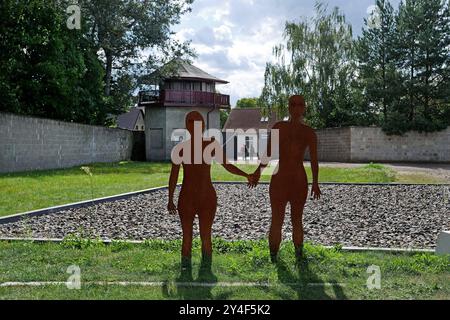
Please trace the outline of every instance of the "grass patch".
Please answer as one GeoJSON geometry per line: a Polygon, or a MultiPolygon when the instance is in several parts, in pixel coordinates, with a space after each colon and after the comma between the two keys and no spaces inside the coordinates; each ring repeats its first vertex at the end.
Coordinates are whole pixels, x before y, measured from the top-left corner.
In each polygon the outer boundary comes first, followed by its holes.
{"type": "Polygon", "coordinates": [[[401,183],[423,184],[444,184],[449,182],[444,178],[433,175],[423,173],[407,172],[396,172],[395,177],[396,182],[401,183]]]}
{"type": "Polygon", "coordinates": [[[77,265],[81,268],[82,290],[69,290],[64,286],[51,286],[35,288],[5,287],[0,289],[0,299],[213,299],[436,299],[450,299],[450,280],[449,258],[426,253],[421,253],[343,252],[338,245],[332,249],[310,244],[305,244],[305,261],[297,266],[294,260],[294,248],[290,242],[283,242],[278,264],[271,264],[266,241],[241,241],[229,242],[214,238],[214,255],[211,273],[203,273],[199,268],[200,241],[196,239],[193,245],[193,269],[191,274],[180,272],[179,253],[181,241],[163,241],[153,240],[138,244],[115,242],[110,245],[78,238],[71,238],[62,243],[0,242],[0,282],[15,281],[67,281],[69,276],[66,272],[69,265],[77,265]],[[178,287],[177,282],[247,282],[272,283],[271,287],[178,287]],[[135,286],[128,287],[88,285],[82,283],[89,281],[162,281],[165,285],[151,288],[135,286]],[[366,283],[369,276],[366,269],[371,265],[378,265],[381,271],[381,289],[368,290],[366,283]]]}
{"type": "Polygon", "coordinates": [[[81,170],[81,166],[67,169],[36,171],[0,175],[0,192],[2,196],[0,200],[0,216],[79,201],[139,190],[166,185],[170,171],[169,163],[124,162],[108,164],[96,164],[88,165],[93,176],[91,177],[81,170]]]}
{"type": "MultiPolygon", "coordinates": [[[[370,164],[355,168],[320,167],[319,176],[319,182],[357,183],[386,183],[395,182],[395,173],[393,170],[382,165],[370,164]]],[[[246,179],[242,177],[237,177],[228,173],[222,166],[215,165],[212,169],[212,176],[214,181],[246,181],[246,179]]],[[[255,165],[241,165],[238,167],[247,172],[252,172],[258,167],[255,165]]],[[[310,167],[306,166],[305,168],[309,181],[312,182],[312,172],[310,167]]],[[[272,176],[264,173],[261,177],[261,181],[269,182],[272,176]]]]}

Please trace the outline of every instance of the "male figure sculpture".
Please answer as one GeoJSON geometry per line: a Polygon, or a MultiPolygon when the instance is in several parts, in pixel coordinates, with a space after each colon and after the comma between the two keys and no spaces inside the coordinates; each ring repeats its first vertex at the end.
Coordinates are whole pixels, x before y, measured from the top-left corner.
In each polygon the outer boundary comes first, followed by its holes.
{"type": "MultiPolygon", "coordinates": [[[[317,156],[317,140],[316,135],[313,129],[303,123],[303,116],[305,112],[305,102],[303,96],[295,95],[289,98],[289,108],[290,120],[277,122],[273,127],[268,142],[268,158],[270,158],[272,140],[272,134],[273,130],[278,130],[279,138],[279,161],[277,169],[271,179],[269,190],[270,197],[272,218],[269,235],[269,244],[271,257],[272,261],[276,261],[282,237],[282,228],[287,204],[289,201],[291,208],[291,218],[293,233],[293,241],[295,248],[297,258],[301,258],[303,249],[303,232],[302,215],[308,192],[308,185],[307,176],[303,164],[305,150],[309,147],[313,180],[311,195],[316,199],[320,198],[321,192],[318,183],[318,174],[319,170],[317,156]]],[[[259,181],[262,169],[268,164],[268,161],[261,163],[251,178],[255,182],[259,181]]]]}
{"type": "MultiPolygon", "coordinates": [[[[217,206],[217,196],[211,180],[210,169],[211,171],[211,162],[204,158],[204,154],[205,149],[212,150],[223,150],[218,142],[213,139],[209,140],[203,139],[203,133],[205,125],[202,115],[198,111],[194,111],[187,114],[186,119],[186,128],[189,133],[191,138],[183,142],[188,148],[181,148],[181,154],[175,155],[188,160],[182,162],[183,170],[183,179],[177,207],[175,205],[173,197],[178,179],[180,164],[173,163],[174,156],[172,153],[172,165],[169,183],[169,196],[168,211],[173,214],[178,212],[181,222],[183,235],[182,246],[182,266],[189,266],[191,257],[193,223],[196,214],[199,218],[199,227],[202,246],[202,261],[207,263],[211,261],[212,253],[211,230],[215,215],[217,206]],[[198,132],[196,137],[194,130],[195,123],[201,124],[201,132],[198,132]],[[184,154],[185,150],[190,150],[188,155],[184,154]]],[[[246,177],[249,182],[249,186],[255,186],[250,181],[250,176],[235,166],[227,163],[225,155],[221,155],[221,159],[217,159],[218,154],[213,154],[218,162],[229,172],[238,175],[246,177]]]]}

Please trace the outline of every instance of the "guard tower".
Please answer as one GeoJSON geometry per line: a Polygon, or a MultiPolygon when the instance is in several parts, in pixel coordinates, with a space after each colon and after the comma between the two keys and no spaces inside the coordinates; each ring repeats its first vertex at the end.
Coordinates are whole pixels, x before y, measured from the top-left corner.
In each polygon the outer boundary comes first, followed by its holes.
{"type": "Polygon", "coordinates": [[[220,130],[220,109],[230,109],[230,97],[216,92],[216,84],[225,84],[229,82],[217,78],[194,66],[185,61],[179,61],[177,69],[174,73],[176,76],[164,78],[160,81],[155,90],[141,91],[139,94],[139,107],[145,107],[145,123],[146,157],[148,161],[157,161],[170,160],[172,148],[180,141],[187,137],[182,136],[178,136],[172,142],[172,133],[177,129],[185,129],[185,118],[186,114],[194,110],[199,112],[203,115],[205,122],[207,128],[220,130]]]}

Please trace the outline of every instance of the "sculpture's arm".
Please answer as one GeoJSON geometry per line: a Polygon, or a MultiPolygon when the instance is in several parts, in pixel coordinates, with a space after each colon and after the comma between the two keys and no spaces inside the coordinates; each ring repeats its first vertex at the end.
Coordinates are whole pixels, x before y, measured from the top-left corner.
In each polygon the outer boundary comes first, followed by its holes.
{"type": "MultiPolygon", "coordinates": [[[[253,186],[250,182],[249,177],[250,179],[250,175],[240,169],[234,165],[230,163],[228,163],[228,160],[225,152],[223,151],[222,151],[219,159],[216,158],[223,167],[229,172],[235,175],[241,176],[247,178],[249,187],[253,186]]],[[[218,148],[223,150],[222,147],[219,142],[215,141],[214,140],[216,150],[218,148]]],[[[216,156],[216,157],[220,155],[218,153],[214,155],[216,156]]]]}
{"type": "Polygon", "coordinates": [[[243,176],[244,177],[248,178],[249,176],[250,175],[246,173],[234,165],[229,163],[225,163],[225,161],[222,165],[227,171],[235,175],[243,176]]]}
{"type": "Polygon", "coordinates": [[[169,181],[169,194],[168,209],[169,213],[173,214],[177,214],[177,210],[173,200],[174,193],[177,183],[179,175],[180,166],[181,165],[172,163],[171,171],[169,181]]]}
{"type": "Polygon", "coordinates": [[[279,127],[277,122],[272,128],[268,137],[266,157],[263,160],[262,158],[258,167],[252,175],[251,178],[253,183],[257,184],[259,181],[261,174],[265,167],[267,167],[271,159],[272,155],[272,140],[273,130],[279,130],[279,127]]]}
{"type": "MultiPolygon", "coordinates": [[[[235,175],[243,176],[244,177],[248,178],[249,175],[234,165],[229,163],[225,152],[222,152],[222,159],[218,159],[220,160],[220,164],[229,172],[235,175]]],[[[217,142],[213,142],[217,144],[217,148],[221,148],[220,144],[217,142]]]]}
{"type": "Polygon", "coordinates": [[[313,184],[311,192],[311,195],[313,195],[314,199],[319,199],[321,194],[321,192],[318,183],[319,167],[318,163],[317,148],[317,138],[316,134],[313,129],[311,131],[312,133],[310,138],[309,145],[309,149],[311,161],[311,167],[313,179],[313,184]]]}

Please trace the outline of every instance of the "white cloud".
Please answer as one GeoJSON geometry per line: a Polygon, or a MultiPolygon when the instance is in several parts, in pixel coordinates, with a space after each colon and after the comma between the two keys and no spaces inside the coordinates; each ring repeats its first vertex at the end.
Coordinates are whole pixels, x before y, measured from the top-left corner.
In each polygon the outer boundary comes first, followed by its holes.
{"type": "MultiPolygon", "coordinates": [[[[232,105],[241,97],[259,96],[264,80],[265,63],[273,59],[272,48],[281,42],[285,21],[298,20],[313,16],[315,0],[195,0],[192,7],[192,12],[184,16],[180,25],[175,29],[178,39],[187,40],[192,39],[192,46],[198,54],[198,58],[193,62],[196,66],[220,78],[230,81],[230,84],[218,87],[220,91],[231,95],[232,105]]],[[[368,6],[374,3],[374,0],[328,0],[330,8],[336,6],[340,7],[354,27],[354,32],[359,34],[363,20],[367,15],[366,11],[368,6]]],[[[396,8],[398,0],[394,0],[392,5],[396,8]]]]}
{"type": "Polygon", "coordinates": [[[261,5],[254,1],[249,0],[243,1],[214,1],[202,1],[194,2],[192,13],[184,18],[179,31],[178,39],[192,40],[192,45],[199,57],[194,61],[195,65],[216,76],[228,80],[231,84],[219,86],[220,91],[231,95],[231,99],[233,106],[239,98],[250,96],[259,96],[263,84],[265,65],[271,58],[273,46],[281,41],[283,18],[270,16],[272,9],[265,4],[261,5]],[[262,8],[265,13],[258,13],[262,8]]]}
{"type": "Polygon", "coordinates": [[[199,1],[194,3],[194,7],[198,5],[199,9],[197,15],[197,16],[206,20],[212,19],[217,22],[222,21],[230,12],[230,1],[199,1]]]}
{"type": "Polygon", "coordinates": [[[182,42],[191,40],[192,38],[195,34],[195,29],[191,28],[186,28],[179,30],[175,35],[176,39],[182,42]]]}
{"type": "Polygon", "coordinates": [[[231,41],[232,39],[232,32],[229,26],[225,25],[222,25],[216,28],[213,28],[213,31],[215,36],[218,41],[231,41]]]}

